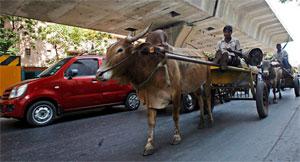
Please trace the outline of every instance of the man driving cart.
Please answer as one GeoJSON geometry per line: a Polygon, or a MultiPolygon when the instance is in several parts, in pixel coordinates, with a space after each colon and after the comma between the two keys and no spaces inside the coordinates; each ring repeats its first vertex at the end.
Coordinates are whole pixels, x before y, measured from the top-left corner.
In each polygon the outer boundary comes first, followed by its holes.
{"type": "Polygon", "coordinates": [[[223,29],[224,39],[219,41],[217,45],[217,50],[216,55],[214,61],[214,63],[219,64],[222,66],[228,66],[226,65],[235,66],[239,66],[241,65],[241,61],[240,57],[242,57],[242,53],[240,48],[240,44],[238,39],[232,37],[232,26],[228,25],[226,25],[223,29]]]}
{"type": "Polygon", "coordinates": [[[287,72],[291,73],[291,65],[289,63],[288,58],[288,54],[283,48],[282,50],[281,44],[278,44],[276,45],[277,51],[273,56],[272,60],[275,61],[273,60],[277,60],[280,64],[287,72]]]}

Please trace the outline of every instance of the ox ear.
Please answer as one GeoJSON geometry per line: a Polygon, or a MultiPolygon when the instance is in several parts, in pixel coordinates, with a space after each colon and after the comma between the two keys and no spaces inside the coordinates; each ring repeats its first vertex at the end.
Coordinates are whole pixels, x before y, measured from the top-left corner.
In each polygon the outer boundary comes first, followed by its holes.
{"type": "Polygon", "coordinates": [[[129,43],[130,41],[130,43],[135,41],[141,38],[146,35],[149,31],[152,25],[152,22],[149,26],[140,33],[135,36],[133,36],[132,38],[131,33],[125,38],[129,43]]]}

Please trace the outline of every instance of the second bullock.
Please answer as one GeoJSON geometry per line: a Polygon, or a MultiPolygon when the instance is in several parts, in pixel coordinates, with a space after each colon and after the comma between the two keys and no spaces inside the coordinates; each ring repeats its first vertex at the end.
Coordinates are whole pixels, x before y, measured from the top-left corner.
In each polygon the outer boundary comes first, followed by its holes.
{"type": "Polygon", "coordinates": [[[181,94],[194,93],[197,99],[200,109],[200,128],[204,127],[204,104],[208,114],[209,124],[213,124],[213,119],[211,109],[210,71],[209,66],[167,59],[156,54],[148,52],[147,47],[157,46],[169,51],[175,52],[179,52],[187,56],[196,57],[207,60],[207,57],[199,51],[195,50],[175,48],[168,44],[166,34],[164,31],[160,30],[149,32],[150,26],[142,32],[133,37],[129,36],[111,45],[107,50],[105,65],[98,71],[97,76],[100,80],[115,79],[122,83],[130,83],[136,89],[138,96],[147,108],[148,120],[147,142],[144,151],[144,155],[151,155],[154,151],[154,130],[156,122],[157,109],[164,109],[168,104],[173,103],[173,111],[172,111],[175,128],[173,138],[171,143],[175,145],[180,143],[181,139],[179,124],[179,115],[181,104],[181,94]],[[147,35],[145,43],[135,45],[134,42],[147,35]]]}

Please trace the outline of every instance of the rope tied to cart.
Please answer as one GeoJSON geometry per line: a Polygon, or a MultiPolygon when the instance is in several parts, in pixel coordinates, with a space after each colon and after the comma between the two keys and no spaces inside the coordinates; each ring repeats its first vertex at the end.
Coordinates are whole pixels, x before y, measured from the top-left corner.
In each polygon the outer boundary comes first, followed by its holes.
{"type": "MultiPolygon", "coordinates": [[[[154,50],[154,48],[146,48],[148,49],[143,49],[141,50],[141,54],[145,54],[147,53],[154,54],[154,52],[159,56],[163,57],[164,58],[160,61],[158,63],[152,71],[151,71],[146,79],[140,83],[135,87],[137,90],[145,86],[151,79],[158,70],[162,67],[164,68],[166,80],[167,85],[170,86],[171,82],[170,81],[169,71],[168,73],[167,59],[166,55],[161,51],[157,50],[154,50]]],[[[111,67],[101,71],[97,72],[96,77],[102,76],[103,74],[112,70],[118,67],[127,61],[130,57],[135,55],[139,53],[140,52],[134,51],[133,53],[127,56],[119,62],[111,67]]],[[[158,49],[158,47],[155,48],[158,49]]]]}

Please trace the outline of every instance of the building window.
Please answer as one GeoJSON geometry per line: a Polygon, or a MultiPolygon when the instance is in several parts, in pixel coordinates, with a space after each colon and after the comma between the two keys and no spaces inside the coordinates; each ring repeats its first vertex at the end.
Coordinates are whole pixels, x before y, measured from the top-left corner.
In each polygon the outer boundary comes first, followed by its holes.
{"type": "Polygon", "coordinates": [[[29,48],[25,48],[25,55],[31,55],[31,49],[29,48]]]}

